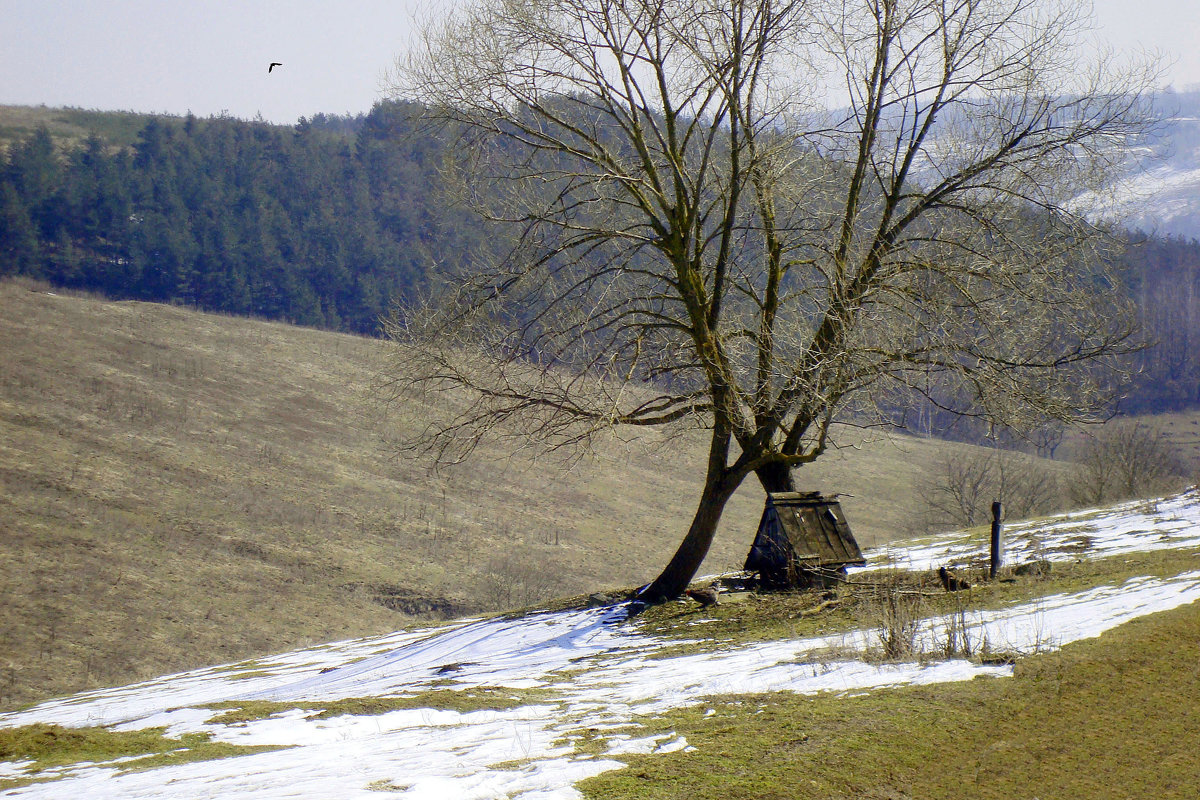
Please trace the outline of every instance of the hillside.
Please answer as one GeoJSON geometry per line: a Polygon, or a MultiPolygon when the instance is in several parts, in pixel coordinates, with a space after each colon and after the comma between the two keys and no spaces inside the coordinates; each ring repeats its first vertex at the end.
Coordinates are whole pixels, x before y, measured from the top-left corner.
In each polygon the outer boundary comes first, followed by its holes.
{"type": "MultiPolygon", "coordinates": [[[[92,135],[98,136],[112,148],[131,148],[137,143],[139,134],[151,119],[181,128],[187,118],[167,114],[61,107],[10,105],[0,104],[0,155],[33,136],[39,128],[45,128],[60,149],[66,150],[81,146],[92,135]]],[[[364,115],[355,117],[332,114],[318,114],[306,123],[319,129],[351,137],[362,127],[364,115]]]]}
{"type": "Polygon", "coordinates": [[[933,589],[932,564],[960,566],[982,555],[979,539],[963,533],[867,555],[913,568],[857,571],[831,601],[819,592],[760,595],[733,590],[709,610],[687,600],[636,612],[625,604],[593,609],[567,608],[472,620],[335,643],[71,697],[0,717],[0,786],[12,797],[189,798],[375,797],[385,791],[413,798],[737,798],[741,800],[1061,797],[1193,799],[1200,787],[1193,757],[1200,735],[1194,719],[1200,615],[1200,495],[1194,492],[1012,526],[1010,570],[953,595],[933,589]]]}
{"type": "MultiPolygon", "coordinates": [[[[397,458],[391,442],[422,417],[417,404],[389,416],[372,403],[368,391],[383,345],[376,340],[146,303],[108,301],[47,291],[44,285],[0,281],[0,512],[5,534],[0,539],[0,708],[49,696],[337,638],[391,631],[408,621],[528,605],[549,597],[639,585],[655,576],[685,531],[697,494],[703,442],[656,440],[652,434],[626,444],[611,442],[568,469],[551,459],[531,463],[490,449],[469,466],[434,476],[425,464],[397,458]]],[[[938,459],[971,448],[918,439],[867,442],[850,439],[856,446],[831,454],[801,474],[805,487],[846,493],[842,504],[861,544],[872,546],[915,531],[914,495],[938,459]]],[[[704,569],[715,572],[741,566],[761,510],[762,491],[748,483],[734,499],[704,569]]]]}
{"type": "Polygon", "coordinates": [[[131,147],[137,139],[137,134],[145,125],[152,115],[144,113],[38,106],[0,105],[0,153],[5,153],[34,134],[40,128],[45,128],[62,148],[80,146],[91,134],[99,135],[113,147],[131,147]]]}
{"type": "MultiPolygon", "coordinates": [[[[418,104],[383,102],[357,117],[318,114],[291,127],[222,116],[203,118],[0,105],[0,275],[19,275],[114,298],[161,302],[370,335],[392,300],[410,298],[435,285],[447,270],[470,269],[504,251],[513,229],[487,224],[465,206],[453,180],[447,181],[446,162],[454,147],[452,132],[428,125],[418,104]]],[[[1200,316],[1195,299],[1200,289],[1200,243],[1182,238],[1146,238],[1137,235],[1118,261],[1126,291],[1139,307],[1149,346],[1130,367],[1135,387],[1120,408],[1128,414],[1200,408],[1200,316]]],[[[1195,177],[1196,121],[1180,112],[1198,101],[1190,95],[1159,99],[1171,110],[1157,139],[1130,147],[1129,180],[1143,180],[1161,166],[1195,177]]],[[[951,427],[955,419],[927,405],[915,415],[918,432],[934,431],[982,443],[987,432],[951,427]]],[[[1152,208],[1151,198],[1117,190],[1134,202],[1120,207],[1130,225],[1142,225],[1133,208],[1152,208]]],[[[1184,180],[1178,192],[1195,195],[1194,186],[1184,180]]]]}
{"type": "Polygon", "coordinates": [[[1163,120],[1153,135],[1130,146],[1126,173],[1100,193],[1079,198],[1082,203],[1093,205],[1092,212],[1109,221],[1116,220],[1130,229],[1138,229],[1161,236],[1193,240],[1200,237],[1200,93],[1193,90],[1182,92],[1167,91],[1156,98],[1156,107],[1163,120]]]}

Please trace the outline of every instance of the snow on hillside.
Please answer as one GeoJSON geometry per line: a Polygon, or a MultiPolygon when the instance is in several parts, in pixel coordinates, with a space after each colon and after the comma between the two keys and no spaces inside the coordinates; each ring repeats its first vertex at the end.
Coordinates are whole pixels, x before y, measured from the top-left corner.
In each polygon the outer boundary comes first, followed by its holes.
{"type": "Polygon", "coordinates": [[[1087,192],[1074,199],[1074,206],[1090,217],[1102,222],[1116,222],[1131,230],[1140,230],[1161,236],[1173,235],[1188,238],[1200,237],[1200,169],[1193,161],[1180,164],[1141,165],[1116,181],[1101,192],[1087,192]]]}
{"type": "Polygon", "coordinates": [[[1123,174],[1101,191],[1084,193],[1074,201],[1075,207],[1095,219],[1118,222],[1128,228],[1164,236],[1173,235],[1189,238],[1200,237],[1200,120],[1195,113],[1200,107],[1200,98],[1193,94],[1158,97],[1157,103],[1165,118],[1153,134],[1126,146],[1126,168],[1123,174]]]}
{"type": "MultiPolygon", "coordinates": [[[[1096,558],[1139,552],[1200,546],[1200,497],[1191,492],[1162,500],[1130,502],[1102,510],[1088,510],[1063,514],[1048,520],[1032,520],[1004,526],[1005,559],[1010,563],[1016,564],[1034,560],[1065,561],[1085,556],[1096,558]]],[[[947,535],[907,542],[904,547],[886,547],[865,553],[869,566],[866,570],[888,566],[914,570],[931,570],[943,565],[962,565],[988,559],[987,536],[971,540],[959,532],[947,535]]]]}
{"type": "MultiPolygon", "coordinates": [[[[860,657],[879,642],[877,631],[863,630],[831,636],[764,642],[687,655],[665,655],[662,649],[678,644],[640,635],[621,623],[627,610],[618,607],[474,620],[299,650],[260,662],[198,670],[116,689],[88,692],[0,717],[0,727],[49,722],[72,726],[107,725],[124,731],[165,725],[169,737],[200,730],[231,743],[286,745],[289,749],[121,774],[115,764],[78,764],[38,774],[62,774],[62,780],[11,790],[6,796],[36,798],[377,798],[381,789],[403,798],[521,798],[525,800],[578,797],[574,782],[622,766],[621,755],[688,750],[682,736],[640,734],[635,716],[701,702],[713,694],[773,691],[853,693],[884,686],[964,680],[980,674],[1007,675],[1012,668],[957,660],[880,664],[860,657]],[[475,686],[510,692],[520,704],[512,709],[462,712],[431,708],[398,710],[378,715],[308,719],[323,702],[345,698],[408,695],[434,689],[466,690],[475,686]],[[210,723],[217,712],[200,706],[224,700],[275,700],[295,706],[271,717],[240,724],[210,723]],[[587,731],[600,731],[608,751],[596,757],[574,747],[587,731]]],[[[1094,636],[1134,618],[1200,600],[1200,570],[1167,579],[1145,578],[968,615],[966,635],[997,650],[1030,653],[1094,636]]],[[[1194,493],[1153,503],[1136,503],[1014,527],[1009,532],[1012,560],[1092,557],[1165,547],[1200,546],[1200,496],[1194,493]]],[[[979,558],[983,546],[957,536],[874,554],[874,560],[918,568],[979,558]]],[[[932,651],[946,636],[947,619],[929,619],[919,635],[932,651]]],[[[0,779],[21,776],[25,764],[0,762],[0,779]]],[[[703,615],[696,615],[697,638],[703,637],[703,615]]]]}

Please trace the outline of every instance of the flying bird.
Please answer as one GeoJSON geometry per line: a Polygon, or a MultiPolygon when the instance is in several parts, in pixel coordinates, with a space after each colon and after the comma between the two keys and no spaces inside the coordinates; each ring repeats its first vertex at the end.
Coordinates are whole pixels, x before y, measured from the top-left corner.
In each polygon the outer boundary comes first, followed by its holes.
{"type": "Polygon", "coordinates": [[[273,69],[276,66],[282,66],[282,62],[271,62],[269,65],[268,70],[269,74],[273,69]]]}

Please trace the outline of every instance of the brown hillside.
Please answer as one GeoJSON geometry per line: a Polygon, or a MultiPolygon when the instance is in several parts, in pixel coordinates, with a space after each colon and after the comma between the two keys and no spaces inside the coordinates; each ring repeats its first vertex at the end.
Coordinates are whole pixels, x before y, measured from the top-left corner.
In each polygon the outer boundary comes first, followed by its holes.
{"type": "MultiPolygon", "coordinates": [[[[663,442],[646,435],[633,444],[611,442],[567,471],[548,461],[531,464],[487,450],[470,466],[436,477],[424,464],[396,458],[388,443],[422,416],[418,406],[385,416],[368,400],[372,370],[384,346],[379,341],[170,307],[56,294],[39,285],[7,280],[0,289],[0,708],[44,697],[318,642],[392,630],[413,620],[525,605],[546,597],[642,583],[655,576],[687,526],[703,460],[702,440],[663,442]]],[[[853,494],[842,502],[864,547],[906,533],[914,482],[947,445],[908,439],[899,445],[880,442],[835,452],[807,472],[806,487],[853,494]]],[[[762,491],[749,483],[732,504],[705,571],[740,567],[761,510],[762,491]]]]}

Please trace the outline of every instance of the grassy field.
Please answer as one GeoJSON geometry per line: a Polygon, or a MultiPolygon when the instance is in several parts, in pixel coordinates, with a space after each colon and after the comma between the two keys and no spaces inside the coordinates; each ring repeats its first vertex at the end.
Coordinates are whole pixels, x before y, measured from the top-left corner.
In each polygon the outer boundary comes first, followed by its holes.
{"type": "MultiPolygon", "coordinates": [[[[89,763],[101,762],[118,782],[124,773],[327,741],[344,753],[387,730],[412,742],[454,727],[461,738],[430,745],[437,753],[468,752],[496,737],[496,717],[434,721],[380,721],[375,731],[354,721],[411,709],[466,712],[539,709],[514,724],[526,730],[525,758],[481,764],[476,785],[487,785],[485,774],[513,770],[526,782],[546,762],[560,760],[564,743],[582,754],[610,757],[615,735],[677,743],[678,748],[637,756],[627,749],[616,757],[628,767],[602,773],[578,785],[590,800],[721,798],[737,800],[949,800],[953,798],[1095,798],[1101,800],[1197,797],[1200,787],[1194,756],[1200,737],[1195,699],[1200,691],[1200,602],[1154,613],[1058,649],[1052,629],[1046,640],[1006,652],[980,648],[956,656],[987,664],[1013,664],[1011,676],[867,690],[849,674],[815,696],[784,692],[700,696],[668,662],[702,647],[728,657],[751,643],[808,637],[818,633],[875,630],[890,623],[872,598],[872,588],[920,597],[919,616],[1015,606],[1033,598],[1081,598],[1080,590],[1125,585],[1130,576],[1170,578],[1195,571],[1200,548],[1193,546],[1055,562],[1049,571],[1005,570],[999,580],[951,595],[927,585],[929,572],[892,574],[906,583],[881,584],[878,573],[863,573],[839,588],[832,604],[823,591],[727,595],[720,605],[702,610],[688,601],[653,607],[630,620],[624,647],[608,661],[599,653],[529,668],[537,686],[521,689],[476,682],[488,667],[459,684],[448,678],[361,696],[341,695],[336,678],[309,698],[285,694],[299,674],[276,674],[277,700],[214,700],[243,678],[269,676],[316,656],[312,651],[271,662],[253,661],[190,678],[191,687],[148,688],[141,699],[142,724],[156,718],[160,703],[179,703],[183,713],[170,730],[125,723],[103,727],[63,727],[50,717],[0,731],[0,761],[29,762],[0,780],[0,792],[36,782],[64,780],[61,792],[70,793],[89,763]],[[574,693],[582,685],[619,693],[640,682],[643,689],[607,704],[574,693]],[[630,715],[625,703],[677,696],[655,714],[630,715]],[[561,737],[539,748],[531,730],[558,718],[561,737]],[[630,657],[643,633],[646,662],[630,657]],[[658,662],[669,665],[662,675],[643,669],[658,662]],[[593,668],[605,676],[598,686],[587,675],[593,668]],[[479,740],[461,733],[475,724],[479,740]]],[[[801,675],[846,658],[886,666],[916,662],[936,671],[949,656],[937,640],[896,660],[881,644],[785,657],[774,666],[801,675]]],[[[318,743],[311,750],[269,764],[245,762],[225,768],[228,775],[259,775],[275,782],[297,763],[326,758],[318,743]]],[[[516,657],[529,642],[503,644],[507,619],[496,619],[482,641],[492,643],[497,663],[516,657]]],[[[410,749],[401,738],[372,743],[358,753],[364,767],[374,756],[410,749]]],[[[115,696],[92,698],[86,717],[127,714],[115,696]]],[[[406,790],[402,769],[393,762],[369,788],[406,790]]],[[[141,784],[142,789],[180,781],[187,796],[187,776],[163,773],[141,784]]],[[[764,653],[739,663],[750,673],[780,657],[764,653]]],[[[417,664],[438,644],[427,638],[414,641],[417,664]]],[[[710,685],[714,674],[693,661],[697,685],[710,685]]],[[[138,796],[134,784],[117,785],[110,796],[138,796]]],[[[216,786],[223,771],[217,767],[202,780],[216,786]]],[[[515,751],[486,748],[488,759],[515,751]]],[[[362,786],[368,779],[359,772],[348,780],[362,786]]],[[[337,656],[321,674],[337,671],[337,656]]],[[[343,666],[358,660],[343,652],[343,666]]],[[[539,613],[538,626],[554,623],[539,613]]]]}
{"type": "Polygon", "coordinates": [[[630,768],[600,775],[579,785],[590,800],[660,800],[718,796],[732,800],[890,800],[1021,799],[1186,800],[1200,796],[1200,773],[1194,765],[1200,741],[1196,699],[1200,694],[1200,672],[1195,668],[1200,647],[1200,606],[1194,604],[1129,623],[1100,637],[1017,662],[1014,679],[979,679],[969,682],[878,691],[859,697],[801,696],[788,693],[714,698],[708,703],[644,721],[647,734],[661,730],[682,733],[697,752],[628,757],[630,768]]]}
{"type": "MultiPolygon", "coordinates": [[[[392,630],[410,621],[522,606],[556,596],[638,585],[652,578],[675,547],[690,518],[704,453],[701,439],[661,439],[651,433],[631,442],[609,441],[568,469],[549,459],[533,463],[491,448],[465,467],[434,475],[425,463],[396,457],[395,442],[424,418],[416,402],[384,413],[368,391],[384,350],[380,341],[164,306],[69,296],[36,284],[0,281],[0,526],[0,709],[50,696],[318,642],[392,630]]],[[[912,533],[918,491],[937,460],[959,445],[912,439],[865,441],[857,437],[799,475],[806,488],[847,493],[842,506],[865,547],[912,533]]],[[[750,483],[733,500],[704,570],[714,572],[740,567],[761,511],[762,490],[750,483]]]]}

